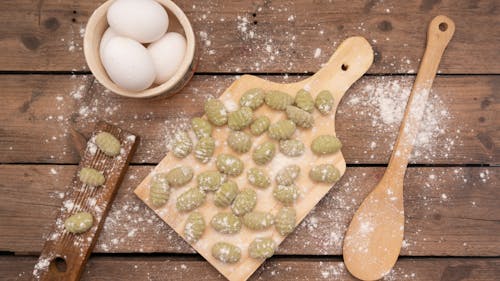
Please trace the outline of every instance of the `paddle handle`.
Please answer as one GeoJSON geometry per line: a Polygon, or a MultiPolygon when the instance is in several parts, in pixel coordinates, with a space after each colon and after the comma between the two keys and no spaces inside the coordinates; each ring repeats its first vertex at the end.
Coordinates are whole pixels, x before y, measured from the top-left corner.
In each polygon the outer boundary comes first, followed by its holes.
{"type": "Polygon", "coordinates": [[[424,55],[420,65],[418,73],[409,97],[397,139],[391,156],[386,174],[392,179],[402,181],[407,167],[418,132],[420,122],[424,113],[426,103],[431,89],[434,78],[437,72],[440,61],[446,47],[454,34],[455,28],[454,22],[446,16],[441,15],[434,18],[429,25],[427,36],[427,43],[424,55]]]}

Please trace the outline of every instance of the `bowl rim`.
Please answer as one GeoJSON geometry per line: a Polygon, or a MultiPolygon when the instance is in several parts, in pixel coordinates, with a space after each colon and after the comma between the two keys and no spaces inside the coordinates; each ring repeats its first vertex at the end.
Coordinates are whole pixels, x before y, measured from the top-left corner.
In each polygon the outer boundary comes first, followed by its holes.
{"type": "Polygon", "coordinates": [[[191,23],[183,11],[171,0],[153,0],[161,5],[175,16],[183,28],[187,43],[187,47],[185,55],[181,64],[177,72],[168,80],[160,85],[137,92],[130,91],[122,89],[111,80],[107,74],[103,78],[103,75],[96,75],[98,64],[102,64],[100,55],[95,53],[93,47],[88,40],[93,35],[91,31],[101,17],[106,17],[107,10],[112,3],[117,0],[108,0],[99,6],[91,15],[87,23],[83,40],[85,60],[95,78],[107,89],[116,94],[127,97],[136,98],[146,98],[161,95],[176,87],[180,83],[190,70],[194,60],[195,52],[195,35],[191,23]]]}

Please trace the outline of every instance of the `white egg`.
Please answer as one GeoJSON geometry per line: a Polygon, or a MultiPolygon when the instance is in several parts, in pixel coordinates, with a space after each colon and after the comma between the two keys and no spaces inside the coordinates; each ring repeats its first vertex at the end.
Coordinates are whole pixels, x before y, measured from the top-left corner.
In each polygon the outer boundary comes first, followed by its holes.
{"type": "Polygon", "coordinates": [[[148,46],[148,50],[153,60],[156,73],[155,83],[160,84],[165,82],[171,78],[178,70],[182,62],[186,52],[186,39],[181,34],[174,32],[169,32],[160,39],[154,42],[148,46]]]}
{"type": "Polygon", "coordinates": [[[99,51],[101,60],[102,62],[102,56],[105,45],[106,46],[110,39],[118,35],[113,29],[109,27],[104,33],[101,39],[99,47],[99,51]]]}
{"type": "Polygon", "coordinates": [[[160,4],[152,0],[117,0],[108,8],[107,15],[107,19],[109,24],[118,34],[138,41],[142,43],[149,43],[157,40],[163,36],[167,30],[169,21],[167,12],[165,10],[160,4]]]}
{"type": "Polygon", "coordinates": [[[102,62],[104,67],[112,81],[122,88],[131,91],[141,91],[151,86],[154,80],[156,75],[152,59],[147,50],[144,46],[135,40],[119,36],[110,39],[108,43],[104,47],[102,57],[102,62]]]}

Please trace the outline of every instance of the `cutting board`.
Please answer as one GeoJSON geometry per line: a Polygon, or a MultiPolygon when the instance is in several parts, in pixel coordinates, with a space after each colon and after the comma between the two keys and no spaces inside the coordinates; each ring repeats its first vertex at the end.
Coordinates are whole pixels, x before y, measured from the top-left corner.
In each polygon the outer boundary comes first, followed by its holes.
{"type": "MultiPolygon", "coordinates": [[[[334,95],[334,108],[328,115],[321,115],[316,108],[313,113],[315,124],[311,129],[298,128],[293,137],[302,141],[306,146],[306,152],[300,157],[288,157],[278,152],[271,162],[263,167],[273,180],[272,186],[266,189],[255,189],[258,199],[255,211],[267,211],[275,214],[282,206],[273,198],[272,191],[275,185],[274,178],[277,171],[288,164],[296,164],[300,166],[301,172],[296,182],[301,194],[293,206],[297,213],[297,225],[334,186],[330,184],[312,182],[308,176],[309,170],[315,165],[325,163],[334,164],[343,176],[346,168],[346,163],[341,152],[325,156],[315,156],[310,149],[310,144],[315,137],[323,134],[335,135],[335,115],[338,105],[348,88],[368,70],[373,60],[373,51],[368,42],[362,37],[352,37],[345,40],[322,68],[314,75],[302,81],[288,84],[282,84],[269,81],[250,75],[244,75],[234,82],[219,98],[229,111],[236,110],[243,93],[249,89],[259,87],[265,90],[279,90],[294,96],[298,90],[304,89],[310,92],[313,98],[322,90],[328,90],[334,95]]],[[[263,231],[253,231],[243,227],[237,235],[225,235],[216,232],[209,224],[213,215],[221,211],[228,211],[216,207],[213,203],[213,193],[209,193],[204,204],[198,208],[208,225],[201,239],[191,246],[229,280],[245,280],[265,261],[249,258],[247,249],[249,244],[257,237],[272,237],[278,245],[285,239],[273,228],[263,231]],[[242,254],[240,261],[235,264],[224,264],[211,256],[211,246],[218,241],[233,243],[241,248],[242,254]]],[[[166,223],[182,236],[185,221],[189,213],[178,212],[175,206],[176,198],[189,188],[196,185],[195,179],[182,188],[173,188],[168,203],[159,209],[152,208],[148,200],[150,180],[155,173],[164,172],[181,165],[192,167],[196,175],[206,170],[217,170],[214,159],[218,154],[225,153],[236,155],[225,143],[230,130],[227,126],[214,129],[212,135],[216,141],[216,147],[213,159],[205,164],[201,164],[192,154],[181,160],[169,153],[139,185],[135,190],[136,195],[155,211],[166,223]]],[[[246,178],[246,170],[256,166],[251,157],[251,153],[238,155],[245,164],[245,171],[239,177],[231,177],[238,185],[240,189],[250,186],[246,178]]],[[[263,105],[254,112],[254,117],[264,115],[269,117],[272,123],[286,118],[286,114],[263,105]]],[[[252,150],[259,144],[270,139],[265,133],[260,136],[252,138],[253,144],[252,150]]],[[[349,141],[345,140],[344,146],[349,146],[349,141]]]]}

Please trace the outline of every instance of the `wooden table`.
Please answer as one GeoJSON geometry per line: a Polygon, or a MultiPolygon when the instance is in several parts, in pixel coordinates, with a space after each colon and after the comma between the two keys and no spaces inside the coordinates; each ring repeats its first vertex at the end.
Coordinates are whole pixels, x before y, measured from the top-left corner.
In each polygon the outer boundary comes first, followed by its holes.
{"type": "Polygon", "coordinates": [[[121,98],[104,90],[88,71],[83,57],[82,37],[87,19],[101,1],[38,0],[2,0],[0,4],[0,83],[2,99],[0,103],[0,280],[28,279],[62,200],[63,192],[70,182],[79,160],[77,149],[71,138],[72,128],[88,136],[97,120],[102,119],[141,135],[141,142],[84,273],[82,280],[173,280],[184,279],[219,280],[224,279],[151,211],[133,195],[132,190],[165,154],[169,133],[193,116],[202,115],[202,103],[210,96],[217,96],[240,74],[251,73],[277,81],[293,81],[310,75],[324,63],[342,40],[353,35],[365,36],[375,50],[375,61],[369,72],[347,92],[337,114],[337,132],[344,145],[343,152],[349,167],[344,177],[266,263],[252,276],[251,280],[353,280],[342,264],[341,248],[344,231],[359,203],[380,178],[388,161],[403,107],[424,49],[426,25],[435,15],[444,14],[455,20],[457,31],[444,56],[434,86],[422,135],[406,176],[405,189],[406,226],[404,243],[400,259],[386,280],[498,280],[500,273],[500,189],[499,180],[500,146],[500,3],[494,0],[476,1],[427,0],[417,1],[177,1],[190,18],[199,40],[199,63],[196,75],[184,90],[174,97],[139,100],[121,98]]]}

